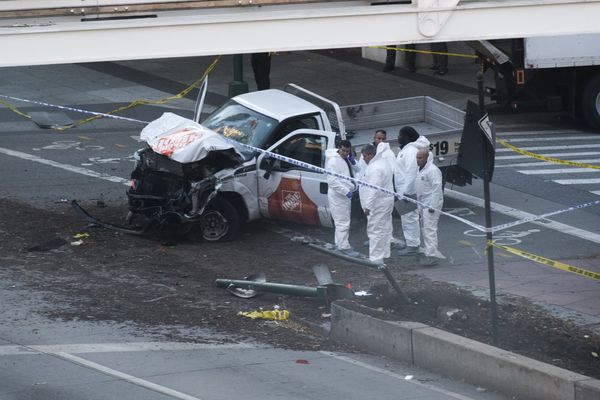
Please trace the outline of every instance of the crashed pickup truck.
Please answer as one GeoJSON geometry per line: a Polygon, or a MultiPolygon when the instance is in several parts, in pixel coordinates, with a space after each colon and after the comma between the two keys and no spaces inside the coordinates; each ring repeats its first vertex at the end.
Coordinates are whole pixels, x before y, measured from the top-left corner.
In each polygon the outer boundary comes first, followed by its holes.
{"type": "MultiPolygon", "coordinates": [[[[284,90],[268,90],[244,94],[231,99],[200,123],[169,113],[148,124],[141,134],[141,139],[148,143],[148,147],[135,152],[136,165],[131,175],[131,187],[127,193],[129,201],[128,229],[143,233],[152,228],[183,234],[199,228],[203,238],[209,241],[230,240],[236,237],[242,223],[262,218],[270,218],[331,227],[332,219],[327,198],[328,187],[325,174],[312,170],[309,166],[324,167],[326,150],[336,148],[336,139],[351,138],[356,149],[371,141],[375,129],[383,128],[392,133],[404,125],[412,125],[430,140],[436,163],[446,171],[455,164],[465,113],[428,97],[420,97],[346,106],[341,107],[334,102],[290,83],[284,90]],[[268,155],[259,149],[304,162],[305,168],[268,155]]],[[[451,176],[453,183],[464,184],[470,177],[463,172],[451,176]]]]}

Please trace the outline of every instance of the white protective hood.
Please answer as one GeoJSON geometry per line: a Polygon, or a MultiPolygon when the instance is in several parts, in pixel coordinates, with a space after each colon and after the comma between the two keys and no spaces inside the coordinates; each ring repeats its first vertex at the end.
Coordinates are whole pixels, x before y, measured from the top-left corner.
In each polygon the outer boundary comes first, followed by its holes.
{"type": "Polygon", "coordinates": [[[148,143],[154,152],[164,155],[180,163],[189,163],[199,161],[208,156],[212,151],[219,151],[232,150],[239,155],[240,161],[244,158],[235,147],[220,135],[209,129],[189,119],[184,118],[175,114],[167,112],[157,119],[149,123],[140,133],[140,139],[148,143]]]}

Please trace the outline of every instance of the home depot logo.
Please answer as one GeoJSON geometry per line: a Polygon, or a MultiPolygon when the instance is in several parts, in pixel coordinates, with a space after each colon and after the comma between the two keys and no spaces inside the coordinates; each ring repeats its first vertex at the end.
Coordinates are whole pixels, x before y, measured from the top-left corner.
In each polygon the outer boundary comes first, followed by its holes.
{"type": "Polygon", "coordinates": [[[282,190],[282,208],[284,211],[288,211],[300,213],[302,212],[302,205],[301,196],[300,192],[294,191],[290,191],[282,190]]]}
{"type": "Polygon", "coordinates": [[[194,141],[200,139],[203,135],[203,133],[196,130],[192,130],[189,128],[184,128],[180,130],[158,138],[157,143],[153,146],[153,150],[169,157],[177,150],[187,146],[194,141]]]}

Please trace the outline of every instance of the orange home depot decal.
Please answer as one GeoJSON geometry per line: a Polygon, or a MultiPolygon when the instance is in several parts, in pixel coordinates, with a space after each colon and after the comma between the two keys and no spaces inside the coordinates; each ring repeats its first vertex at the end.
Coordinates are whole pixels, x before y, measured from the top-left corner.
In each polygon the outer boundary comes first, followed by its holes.
{"type": "Polygon", "coordinates": [[[268,199],[268,210],[271,218],[282,219],[307,224],[320,225],[317,205],[308,198],[302,188],[300,179],[282,178],[278,187],[268,199]]]}
{"type": "Polygon", "coordinates": [[[184,128],[164,136],[159,137],[157,143],[153,147],[154,151],[167,156],[170,157],[173,152],[186,146],[196,140],[200,139],[203,135],[203,133],[196,130],[191,130],[188,128],[184,128]]]}

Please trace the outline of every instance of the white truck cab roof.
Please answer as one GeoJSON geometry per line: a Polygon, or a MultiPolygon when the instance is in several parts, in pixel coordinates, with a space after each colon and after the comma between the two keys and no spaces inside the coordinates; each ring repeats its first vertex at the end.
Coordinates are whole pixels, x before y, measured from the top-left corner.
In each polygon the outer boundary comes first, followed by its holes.
{"type": "Polygon", "coordinates": [[[233,100],[249,108],[274,119],[280,122],[288,118],[295,116],[309,114],[320,113],[322,110],[311,103],[296,96],[278,89],[267,90],[252,92],[236,96],[233,100]]]}

